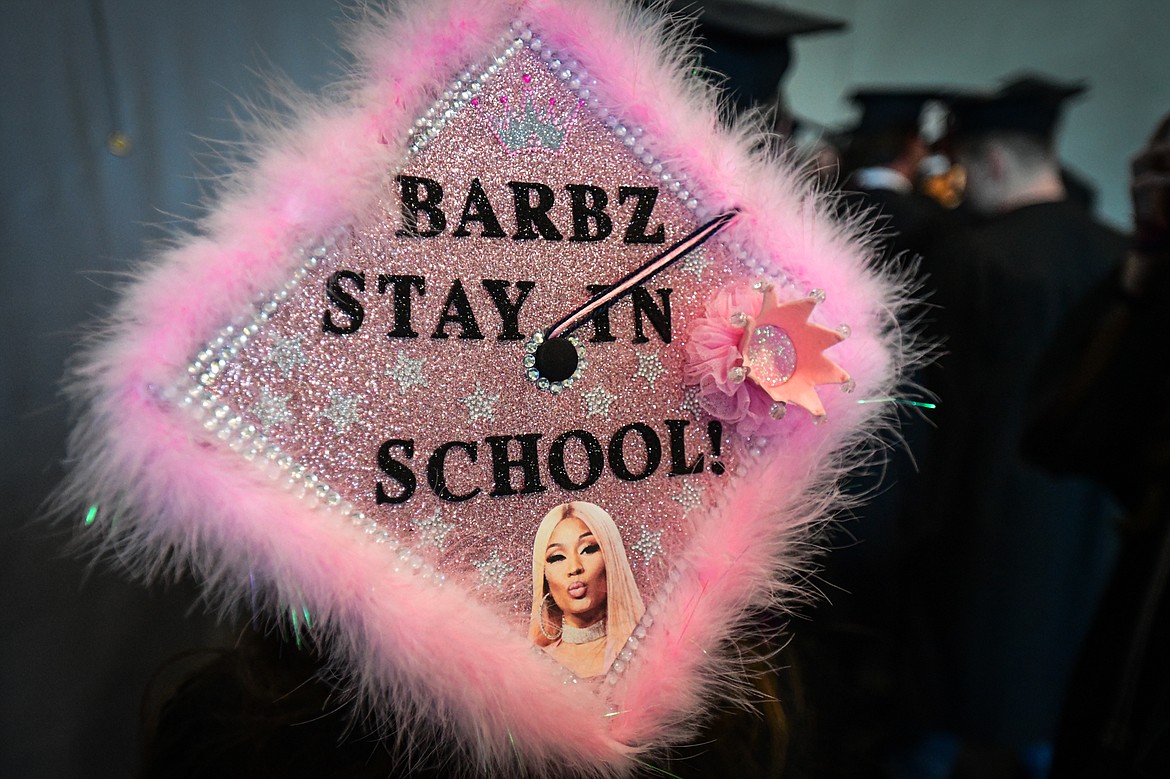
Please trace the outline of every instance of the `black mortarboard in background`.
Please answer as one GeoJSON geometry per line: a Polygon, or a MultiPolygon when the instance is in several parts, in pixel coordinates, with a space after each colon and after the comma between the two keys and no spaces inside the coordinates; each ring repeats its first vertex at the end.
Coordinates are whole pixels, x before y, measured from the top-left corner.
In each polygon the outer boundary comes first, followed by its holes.
{"type": "MultiPolygon", "coordinates": [[[[1058,105],[1057,116],[1049,133],[1049,141],[1054,136],[1055,128],[1059,120],[1060,109],[1064,102],[1087,91],[1088,87],[1085,81],[1061,82],[1039,73],[1025,71],[1001,78],[1002,85],[1000,93],[1009,95],[1020,94],[1053,102],[1058,105]]],[[[1097,189],[1087,178],[1066,166],[1062,166],[1060,170],[1062,181],[1069,198],[1091,211],[1095,209],[1097,197],[1097,189]]]]}
{"type": "Polygon", "coordinates": [[[1028,73],[1004,79],[1003,85],[998,91],[988,94],[968,94],[955,97],[951,102],[953,122],[952,137],[959,138],[995,131],[1009,131],[1025,133],[1050,142],[1054,137],[1066,101],[1088,89],[1084,82],[1062,82],[1038,74],[1028,73]]]}
{"type": "Polygon", "coordinates": [[[1084,80],[1072,81],[1060,81],[1035,71],[1023,71],[1001,78],[1000,95],[1011,96],[1015,95],[1047,100],[1059,104],[1067,99],[1084,93],[1089,88],[1084,80]]]}
{"type": "Polygon", "coordinates": [[[757,103],[771,102],[776,96],[782,79],[791,64],[792,56],[790,39],[797,36],[841,30],[846,26],[844,21],[815,15],[801,11],[739,0],[670,0],[672,10],[691,15],[698,14],[698,32],[706,47],[701,54],[704,66],[727,77],[727,88],[737,108],[742,109],[757,103]]]}
{"type": "Polygon", "coordinates": [[[928,104],[935,102],[946,117],[942,102],[947,93],[940,88],[877,86],[857,89],[850,93],[849,100],[861,108],[861,115],[848,133],[844,148],[844,168],[847,173],[871,166],[887,166],[906,153],[917,137],[930,144],[941,135],[945,126],[945,118],[941,117],[930,130],[930,138],[923,125],[923,114],[928,104]]]}
{"type": "Polygon", "coordinates": [[[943,90],[931,88],[907,88],[873,87],[856,90],[850,94],[849,100],[861,108],[861,114],[853,129],[854,134],[877,133],[892,130],[918,130],[924,108],[928,103],[945,100],[949,95],[943,90]]]}

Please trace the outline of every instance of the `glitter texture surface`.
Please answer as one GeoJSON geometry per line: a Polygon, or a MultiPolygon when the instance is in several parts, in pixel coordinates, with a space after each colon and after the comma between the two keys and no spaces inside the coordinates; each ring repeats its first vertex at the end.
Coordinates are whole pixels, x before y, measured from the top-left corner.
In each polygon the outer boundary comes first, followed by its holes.
{"type": "Polygon", "coordinates": [[[339,239],[275,307],[240,351],[201,381],[206,391],[285,455],[441,573],[497,602],[523,630],[531,601],[533,537],[543,515],[562,501],[588,500],[611,512],[621,532],[643,599],[652,600],[684,548],[694,523],[724,488],[742,453],[732,431],[724,429],[719,453],[713,451],[707,420],[682,386],[683,336],[710,296],[745,269],[718,240],[650,281],[645,290],[658,308],[668,293],[672,341],[666,344],[649,316],[637,317],[632,297],[619,300],[608,313],[610,341],[591,322],[578,331],[588,363],[576,383],[557,394],[541,391],[526,377],[525,341],[589,298],[589,288],[621,277],[697,226],[694,201],[665,187],[640,143],[636,153],[611,123],[584,107],[578,95],[531,52],[521,50],[494,74],[397,173],[440,183],[443,195],[420,188],[417,230],[434,236],[406,235],[399,186],[392,176],[376,217],[339,239]],[[537,206],[540,190],[517,188],[515,183],[544,184],[555,198],[545,215],[563,238],[519,238],[518,190],[537,206]],[[624,187],[661,189],[645,232],[664,226],[663,244],[625,242],[638,202],[620,194],[624,187]],[[587,431],[605,455],[601,475],[590,481],[596,453],[579,433],[561,442],[568,483],[590,485],[580,490],[559,487],[548,458],[555,440],[568,431],[587,431]],[[521,300],[521,281],[534,283],[518,309],[518,338],[507,330],[505,308],[484,280],[504,281],[505,303],[521,300]],[[330,301],[326,285],[346,271],[339,288],[362,308],[360,318],[330,301]],[[683,420],[684,460],[677,463],[667,420],[683,420]],[[518,463],[527,446],[536,446],[536,481],[518,463]],[[581,239],[608,218],[613,232],[602,240],[581,239]],[[493,459],[508,459],[503,487],[493,477],[493,459]],[[410,316],[405,328],[399,289],[408,293],[410,316]],[[446,224],[440,232],[429,207],[442,208],[446,224]],[[439,499],[435,473],[456,501],[439,499]],[[616,438],[624,467],[612,467],[616,438]],[[322,327],[327,314],[338,328],[343,334],[322,327]],[[422,282],[396,282],[391,278],[420,277],[422,282]],[[641,476],[624,482],[617,472],[641,476]]]}
{"type": "Polygon", "coordinates": [[[792,339],[784,329],[773,325],[764,325],[755,328],[748,341],[743,360],[746,368],[750,369],[753,379],[763,386],[774,386],[788,381],[795,372],[797,355],[792,339]]]}

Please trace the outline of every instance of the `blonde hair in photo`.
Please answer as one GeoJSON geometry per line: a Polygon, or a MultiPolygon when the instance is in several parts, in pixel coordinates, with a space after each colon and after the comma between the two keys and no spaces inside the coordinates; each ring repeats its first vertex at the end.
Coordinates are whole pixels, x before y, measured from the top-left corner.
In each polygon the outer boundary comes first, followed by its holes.
{"type": "MultiPolygon", "coordinates": [[[[533,595],[529,634],[530,638],[537,646],[544,647],[553,643],[541,629],[542,610],[547,587],[544,574],[545,554],[553,531],[562,520],[572,517],[580,519],[593,534],[599,545],[605,562],[607,594],[606,610],[607,630],[605,655],[603,671],[608,669],[614,658],[624,645],[644,613],[645,609],[626,555],[619,530],[609,513],[595,504],[582,501],[559,504],[546,514],[537,529],[533,550],[533,595]]],[[[543,629],[551,634],[560,628],[559,624],[546,622],[543,629]]]]}

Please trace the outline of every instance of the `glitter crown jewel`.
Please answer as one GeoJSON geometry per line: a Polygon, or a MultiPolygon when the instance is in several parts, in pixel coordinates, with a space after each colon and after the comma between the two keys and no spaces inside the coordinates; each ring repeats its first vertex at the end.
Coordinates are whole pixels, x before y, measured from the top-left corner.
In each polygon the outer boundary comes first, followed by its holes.
{"type": "MultiPolygon", "coordinates": [[[[503,109],[501,115],[489,117],[488,123],[501,143],[511,152],[530,151],[560,153],[583,101],[574,102],[568,109],[558,106],[555,96],[548,98],[547,105],[538,105],[532,89],[532,75],[525,73],[522,78],[524,84],[519,104],[512,101],[507,93],[499,94],[499,101],[503,109]]],[[[472,104],[484,109],[477,99],[473,99],[472,104]]]]}

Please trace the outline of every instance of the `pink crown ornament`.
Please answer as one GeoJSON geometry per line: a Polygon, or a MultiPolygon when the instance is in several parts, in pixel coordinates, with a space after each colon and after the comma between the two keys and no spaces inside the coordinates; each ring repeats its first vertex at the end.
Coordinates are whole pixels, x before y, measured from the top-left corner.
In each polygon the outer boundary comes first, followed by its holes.
{"type": "Polygon", "coordinates": [[[699,405],[715,418],[734,426],[744,436],[773,429],[786,414],[789,403],[803,408],[818,422],[824,421],[827,414],[815,387],[824,384],[839,384],[845,392],[852,392],[855,384],[846,372],[826,355],[825,350],[843,341],[851,331],[845,325],[833,330],[809,321],[814,308],[825,299],[820,289],[802,298],[779,302],[776,289],[768,282],[758,281],[750,285],[734,284],[720,290],[706,306],[706,315],[695,320],[688,334],[685,381],[697,388],[699,405]]]}
{"type": "Polygon", "coordinates": [[[821,383],[850,381],[861,397],[887,397],[904,357],[890,334],[900,290],[872,270],[866,250],[787,160],[762,157],[763,129],[721,124],[712,87],[689,76],[689,46],[650,12],[610,0],[426,0],[364,24],[353,39],[365,79],[330,104],[314,104],[248,168],[198,232],[161,254],[125,294],[102,341],[88,350],[74,379],[82,412],[61,503],[88,507],[81,536],[99,550],[112,548],[144,577],[163,571],[195,571],[214,605],[248,604],[260,616],[309,615],[296,623],[329,649],[362,701],[461,740],[479,765],[551,776],[567,764],[597,775],[622,775],[691,737],[715,696],[735,697],[736,637],[761,630],[750,615],[794,597],[813,528],[829,517],[833,480],[882,421],[875,408],[821,383]],[[549,378],[538,351],[549,326],[723,213],[739,215],[707,243],[591,315],[574,333],[569,379],[549,378]],[[777,402],[803,404],[812,414],[769,415],[777,402]],[[811,288],[830,293],[814,307],[797,291],[811,288]],[[774,299],[750,287],[762,278],[774,299]],[[741,312],[746,330],[728,324],[741,312]]]}

